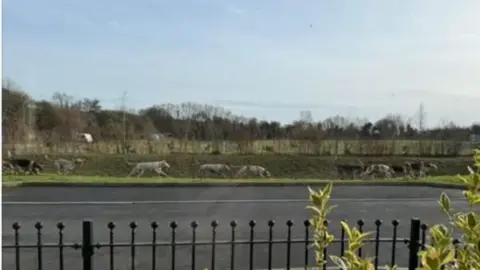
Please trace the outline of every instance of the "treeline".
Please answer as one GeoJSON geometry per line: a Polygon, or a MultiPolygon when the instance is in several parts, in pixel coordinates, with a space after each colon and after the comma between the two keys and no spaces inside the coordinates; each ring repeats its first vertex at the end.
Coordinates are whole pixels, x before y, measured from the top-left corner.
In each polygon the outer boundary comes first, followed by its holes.
{"type": "Polygon", "coordinates": [[[319,122],[312,122],[308,112],[299,120],[287,125],[282,125],[278,122],[261,121],[234,115],[229,111],[220,107],[190,103],[157,105],[134,112],[103,109],[100,101],[96,99],[75,100],[66,94],[56,93],[50,101],[45,100],[39,101],[32,100],[30,96],[10,84],[3,83],[2,88],[2,125],[4,142],[19,142],[29,137],[45,141],[70,141],[78,137],[78,133],[90,133],[95,140],[126,140],[154,138],[155,133],[181,139],[212,140],[255,140],[290,139],[319,141],[329,139],[410,139],[453,140],[466,141],[473,132],[480,135],[480,126],[460,127],[452,123],[434,129],[418,130],[413,125],[396,115],[389,115],[375,122],[359,119],[350,119],[340,116],[334,116],[319,122]]]}

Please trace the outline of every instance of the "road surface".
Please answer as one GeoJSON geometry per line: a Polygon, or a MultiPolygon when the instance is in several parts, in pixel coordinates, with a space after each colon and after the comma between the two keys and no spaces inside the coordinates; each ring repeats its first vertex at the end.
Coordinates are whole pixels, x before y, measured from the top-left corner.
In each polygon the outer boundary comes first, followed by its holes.
{"type": "MultiPolygon", "coordinates": [[[[15,221],[21,224],[21,244],[35,244],[37,237],[33,224],[40,220],[43,225],[42,242],[58,243],[58,232],[55,227],[58,222],[65,223],[64,242],[82,242],[81,221],[87,219],[92,220],[94,225],[94,242],[108,243],[109,237],[107,223],[111,221],[116,224],[114,242],[131,242],[129,223],[135,221],[137,225],[135,242],[152,242],[151,221],[158,221],[157,241],[171,241],[170,221],[177,221],[176,241],[192,241],[191,221],[198,221],[199,225],[196,231],[196,241],[212,241],[211,221],[216,220],[219,224],[216,235],[216,241],[230,240],[231,230],[229,223],[233,220],[237,221],[236,240],[248,240],[250,233],[248,222],[255,219],[255,239],[266,240],[269,234],[267,222],[275,219],[273,239],[285,240],[287,236],[286,221],[293,220],[292,239],[302,239],[306,236],[303,221],[309,218],[310,213],[305,209],[308,192],[305,187],[269,187],[167,188],[93,188],[83,187],[33,188],[3,188],[3,221],[2,237],[4,246],[14,242],[12,225],[15,221]]],[[[441,192],[445,191],[454,201],[453,206],[459,209],[467,209],[462,200],[461,191],[419,187],[356,187],[334,186],[332,203],[338,207],[328,216],[332,222],[331,231],[340,238],[339,220],[346,220],[353,224],[361,218],[366,222],[365,231],[374,230],[374,220],[379,219],[383,221],[380,232],[382,238],[392,238],[392,220],[397,219],[400,223],[397,234],[401,238],[408,237],[410,218],[417,217],[427,224],[447,222],[436,203],[441,192]]],[[[152,269],[152,247],[136,247],[132,260],[132,250],[126,247],[114,249],[115,269],[131,269],[132,261],[136,269],[152,269]]],[[[195,248],[195,269],[212,268],[212,247],[209,245],[195,248]]],[[[253,252],[253,269],[268,269],[268,244],[257,244],[253,252]]],[[[231,251],[229,246],[217,245],[214,260],[216,269],[230,269],[231,251]]],[[[182,247],[176,248],[175,269],[191,269],[192,250],[190,246],[182,247]]],[[[249,245],[235,246],[234,269],[249,269],[249,245]]],[[[160,269],[171,269],[171,247],[158,247],[155,252],[156,266],[160,269]]],[[[43,249],[43,269],[59,269],[59,248],[43,249]]],[[[82,269],[80,251],[65,248],[64,267],[70,270],[82,269]]],[[[273,244],[273,268],[284,268],[287,263],[287,248],[285,244],[273,244]]],[[[21,270],[37,269],[37,249],[21,250],[21,270]]],[[[108,246],[95,251],[94,259],[95,269],[110,269],[109,252],[108,246]]],[[[292,267],[302,267],[304,263],[304,243],[292,244],[290,263],[292,267]]],[[[381,243],[380,248],[379,265],[389,264],[391,257],[391,243],[381,243]]],[[[7,269],[15,269],[15,253],[13,249],[3,250],[3,266],[7,269]]],[[[403,266],[407,264],[407,249],[403,243],[397,243],[396,262],[403,266]]],[[[374,244],[369,244],[364,250],[364,255],[374,255],[374,244]]],[[[340,245],[335,244],[328,250],[329,254],[339,254],[340,245]]],[[[313,255],[308,262],[313,266],[313,255]]]]}

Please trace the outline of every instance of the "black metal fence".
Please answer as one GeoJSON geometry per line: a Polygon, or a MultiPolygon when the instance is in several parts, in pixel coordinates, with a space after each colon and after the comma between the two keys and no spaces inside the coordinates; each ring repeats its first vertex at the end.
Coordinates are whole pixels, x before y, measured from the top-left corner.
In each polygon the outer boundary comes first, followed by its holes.
{"type": "MultiPolygon", "coordinates": [[[[84,270],[103,270],[107,268],[96,269],[94,262],[97,251],[103,250],[108,259],[108,269],[129,269],[133,270],[146,269],[167,269],[166,264],[173,270],[178,269],[178,261],[190,260],[188,269],[218,269],[217,249],[222,246],[228,249],[228,258],[222,258],[223,263],[228,263],[230,269],[256,269],[254,262],[255,250],[261,246],[266,255],[256,259],[264,260],[267,269],[273,269],[277,257],[285,257],[285,263],[281,268],[286,269],[293,269],[292,253],[301,254],[302,258],[295,257],[297,262],[302,261],[302,268],[308,268],[314,266],[312,262],[313,251],[310,246],[312,233],[309,220],[303,222],[303,238],[292,238],[292,221],[286,221],[286,236],[282,239],[273,238],[275,225],[274,221],[268,221],[268,236],[265,240],[255,237],[256,222],[251,220],[248,224],[248,239],[238,239],[237,234],[237,222],[231,221],[229,225],[229,240],[222,240],[216,235],[219,222],[211,221],[211,238],[207,241],[199,240],[197,236],[198,223],[194,221],[190,223],[191,236],[190,241],[178,241],[177,236],[178,223],[170,222],[169,241],[160,241],[158,235],[161,231],[157,222],[150,223],[151,241],[141,242],[136,239],[138,227],[134,221],[129,224],[129,241],[123,242],[115,241],[115,233],[116,225],[112,222],[107,223],[108,241],[100,242],[95,242],[93,221],[84,220],[82,224],[81,238],[76,242],[68,242],[64,240],[64,232],[65,226],[62,222],[57,224],[56,233],[59,240],[54,243],[43,242],[43,225],[39,222],[35,224],[35,243],[22,243],[21,238],[21,226],[17,223],[13,224],[12,243],[3,243],[3,250],[12,252],[14,269],[18,270],[23,269],[54,270],[72,269],[64,264],[64,252],[75,250],[82,264],[76,266],[84,270]],[[136,264],[139,248],[148,248],[148,262],[139,268],[136,264]],[[202,254],[203,260],[208,256],[208,265],[198,265],[198,251],[199,247],[208,248],[208,255],[202,254]],[[22,253],[26,248],[36,253],[33,265],[30,258],[29,265],[24,267],[28,260],[22,259],[22,253]],[[235,255],[238,250],[238,246],[245,246],[248,259],[238,262],[235,255]],[[129,258],[122,256],[123,262],[118,263],[116,253],[118,248],[127,248],[129,258]],[[168,263],[165,259],[159,260],[158,252],[160,248],[168,249],[168,263]],[[181,247],[188,248],[188,258],[178,256],[177,251],[181,247]],[[57,251],[47,262],[44,258],[44,252],[52,249],[57,251]],[[273,247],[280,244],[284,245],[285,249],[281,254],[273,253],[273,247]]],[[[412,219],[410,223],[410,235],[402,237],[398,235],[398,220],[392,221],[391,238],[380,238],[381,221],[376,219],[373,237],[365,242],[374,244],[374,259],[375,269],[379,267],[379,253],[381,244],[386,243],[391,246],[391,252],[388,258],[389,265],[396,265],[397,248],[401,245],[406,245],[408,254],[402,254],[408,257],[408,269],[415,269],[419,264],[417,252],[425,246],[427,225],[421,223],[419,219],[412,219]]],[[[347,243],[345,232],[342,228],[334,243],[340,246],[336,251],[330,248],[323,251],[326,258],[329,254],[342,255],[347,243]]],[[[364,230],[364,222],[360,220],[356,223],[360,231],[364,230]]],[[[359,249],[358,253],[361,257],[364,249],[359,249]]],[[[145,255],[145,251],[140,254],[145,255]]]]}

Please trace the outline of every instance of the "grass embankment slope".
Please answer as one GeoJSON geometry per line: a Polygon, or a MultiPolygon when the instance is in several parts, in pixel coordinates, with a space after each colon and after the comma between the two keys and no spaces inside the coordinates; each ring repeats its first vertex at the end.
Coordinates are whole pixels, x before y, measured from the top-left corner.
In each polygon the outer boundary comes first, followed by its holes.
{"type": "MultiPolygon", "coordinates": [[[[173,177],[190,178],[194,175],[198,168],[199,164],[208,163],[229,163],[233,165],[241,165],[252,164],[264,166],[270,171],[275,178],[330,179],[334,177],[334,157],[324,156],[288,155],[264,154],[266,155],[203,155],[181,154],[173,154],[161,156],[157,155],[128,155],[128,157],[121,155],[93,155],[85,156],[88,162],[82,167],[77,169],[73,174],[83,176],[96,176],[124,177],[129,174],[131,167],[125,163],[125,158],[132,162],[162,160],[166,160],[172,167],[166,172],[173,177]]],[[[462,172],[466,172],[466,166],[472,164],[472,157],[458,157],[456,158],[422,158],[422,160],[436,163],[439,168],[438,175],[454,175],[462,172]]],[[[358,164],[358,158],[365,163],[371,162],[390,164],[401,164],[406,161],[416,160],[418,158],[410,157],[339,157],[336,163],[351,164],[358,164]]],[[[40,162],[45,164],[45,173],[54,173],[55,171],[51,161],[45,161],[43,155],[24,155],[18,157],[23,157],[32,158],[40,162]]],[[[83,156],[63,155],[52,155],[51,159],[59,157],[70,159],[83,156]]],[[[153,172],[145,172],[144,176],[154,176],[153,172]]]]}
{"type": "MultiPolygon", "coordinates": [[[[17,176],[13,175],[3,176],[3,186],[15,186],[30,185],[45,186],[58,184],[63,185],[79,184],[82,185],[111,185],[109,184],[126,185],[154,184],[165,185],[171,184],[180,185],[189,185],[194,184],[198,185],[207,184],[251,184],[268,185],[283,184],[287,185],[304,184],[323,184],[331,181],[324,179],[303,179],[281,178],[240,178],[202,178],[177,178],[145,177],[141,178],[131,177],[86,176],[78,176],[68,175],[66,176],[54,174],[44,174],[37,176],[21,175],[17,176]]],[[[351,184],[359,185],[378,184],[418,185],[453,184],[460,184],[460,180],[455,176],[438,176],[412,180],[406,180],[402,178],[392,179],[377,179],[355,180],[334,180],[336,185],[351,184]]]]}

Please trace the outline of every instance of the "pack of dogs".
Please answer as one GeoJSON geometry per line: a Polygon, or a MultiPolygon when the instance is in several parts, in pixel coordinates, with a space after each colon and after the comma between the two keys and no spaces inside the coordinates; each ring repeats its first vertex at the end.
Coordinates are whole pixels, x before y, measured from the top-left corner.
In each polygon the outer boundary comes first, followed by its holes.
{"type": "MultiPolygon", "coordinates": [[[[363,163],[360,159],[357,164],[337,164],[337,157],[334,165],[338,179],[352,179],[370,177],[394,178],[402,176],[406,178],[415,178],[424,177],[434,172],[438,171],[438,166],[432,162],[416,161],[407,161],[401,164],[363,163]]],[[[265,167],[258,165],[232,165],[228,163],[200,164],[196,161],[194,162],[199,165],[198,169],[193,177],[198,178],[215,175],[216,176],[226,178],[231,174],[234,178],[253,177],[269,178],[273,176],[265,167]]],[[[9,152],[9,158],[2,161],[2,172],[7,173],[18,174],[20,173],[37,175],[44,170],[44,165],[35,160],[24,158],[12,158],[9,152]]],[[[127,177],[141,177],[145,171],[151,171],[163,177],[168,177],[167,171],[171,168],[170,164],[164,160],[156,161],[138,162],[136,163],[125,161],[126,165],[132,168],[127,177]]],[[[53,166],[58,174],[65,175],[75,171],[75,169],[83,166],[88,161],[84,158],[65,159],[63,158],[51,159],[45,154],[45,161],[52,162],[53,166]]]]}
{"type": "Polygon", "coordinates": [[[391,178],[403,176],[405,178],[414,178],[425,177],[438,170],[438,166],[436,164],[429,162],[425,162],[421,160],[417,161],[407,161],[402,164],[384,164],[380,163],[366,164],[359,160],[358,159],[358,164],[335,164],[336,172],[340,179],[354,179],[358,178],[362,179],[366,177],[373,177],[391,178]]]}
{"type": "MultiPolygon", "coordinates": [[[[2,161],[2,172],[9,174],[33,174],[37,175],[44,170],[44,164],[32,159],[24,158],[13,158],[10,152],[8,152],[8,159],[2,161]]],[[[71,160],[62,158],[58,158],[53,160],[48,157],[48,155],[44,155],[45,161],[51,161],[58,174],[62,174],[65,175],[74,171],[78,167],[83,166],[87,159],[81,158],[75,158],[71,160]]]]}
{"type": "MultiPolygon", "coordinates": [[[[247,165],[235,166],[228,164],[219,164],[201,164],[198,169],[194,177],[202,177],[215,175],[226,178],[231,173],[233,169],[237,168],[237,172],[233,176],[238,178],[250,176],[263,177],[271,177],[271,173],[264,167],[257,165],[247,165]]],[[[44,170],[44,165],[34,160],[25,158],[10,158],[3,161],[2,169],[3,173],[17,174],[21,173],[28,174],[33,174],[37,175],[44,170]]],[[[126,165],[132,168],[127,177],[141,177],[145,171],[151,171],[163,177],[168,177],[167,170],[171,168],[170,164],[164,160],[158,161],[138,162],[136,163],[125,161],[126,165]]],[[[82,158],[67,159],[59,158],[52,160],[46,154],[45,159],[47,161],[51,161],[58,174],[65,175],[73,172],[76,168],[81,167],[85,164],[86,159],[82,158]]]]}

